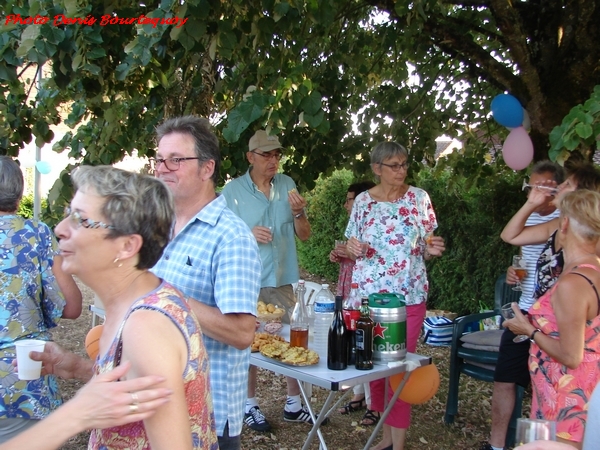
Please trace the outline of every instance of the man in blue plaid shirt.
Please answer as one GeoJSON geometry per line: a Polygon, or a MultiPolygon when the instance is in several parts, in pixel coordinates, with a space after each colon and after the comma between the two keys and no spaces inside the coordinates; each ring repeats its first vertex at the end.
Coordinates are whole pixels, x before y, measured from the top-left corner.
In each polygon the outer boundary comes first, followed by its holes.
{"type": "Polygon", "coordinates": [[[261,263],[256,240],[246,224],[228,209],[224,198],[216,195],[215,188],[218,180],[220,157],[218,141],[207,120],[192,116],[186,116],[167,120],[157,128],[158,148],[156,158],[151,161],[156,176],[167,184],[173,194],[175,203],[176,219],[173,237],[153,272],[179,289],[190,298],[190,305],[201,325],[210,364],[210,381],[220,450],[239,450],[245,399],[247,394],[247,381],[250,353],[249,347],[254,338],[256,306],[261,280],[261,263]]]}

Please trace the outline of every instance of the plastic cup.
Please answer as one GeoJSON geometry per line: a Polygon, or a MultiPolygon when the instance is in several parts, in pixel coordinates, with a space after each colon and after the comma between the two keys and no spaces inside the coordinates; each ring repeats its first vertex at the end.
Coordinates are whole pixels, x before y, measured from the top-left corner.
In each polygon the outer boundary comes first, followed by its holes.
{"type": "Polygon", "coordinates": [[[556,422],[547,420],[535,419],[520,418],[517,420],[516,435],[516,440],[518,445],[521,445],[539,440],[554,441],[556,440],[556,422]]]}
{"type": "Polygon", "coordinates": [[[34,380],[40,378],[42,362],[33,360],[28,356],[31,351],[43,352],[46,341],[31,339],[26,339],[24,340],[15,341],[18,371],[18,378],[21,380],[34,380]]]}

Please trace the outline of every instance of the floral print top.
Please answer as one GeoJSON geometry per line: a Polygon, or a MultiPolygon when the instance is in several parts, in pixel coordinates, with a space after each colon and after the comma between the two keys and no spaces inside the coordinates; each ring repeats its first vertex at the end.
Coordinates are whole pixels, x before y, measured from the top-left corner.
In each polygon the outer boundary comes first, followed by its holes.
{"type": "Polygon", "coordinates": [[[399,293],[405,296],[406,305],[416,305],[426,301],[429,287],[423,255],[426,247],[424,237],[437,228],[437,220],[429,196],[424,190],[409,185],[407,192],[399,199],[393,202],[383,202],[374,200],[367,190],[356,197],[345,234],[347,238],[354,237],[363,242],[367,242],[369,246],[366,256],[357,258],[353,271],[353,282],[359,283],[359,292],[361,296],[382,292],[399,293]]]}
{"type": "MultiPolygon", "coordinates": [[[[529,349],[529,369],[533,388],[531,410],[531,418],[556,421],[556,437],[576,442],[582,442],[587,418],[589,400],[600,378],[600,314],[585,323],[583,359],[577,368],[571,369],[554,359],[533,341],[529,349]]],[[[556,316],[551,301],[552,295],[560,281],[558,281],[534,303],[528,312],[531,323],[543,333],[555,339],[560,339],[556,316]]],[[[600,310],[600,300],[597,289],[588,278],[584,276],[591,285],[589,289],[596,291],[599,312],[600,310]]],[[[589,264],[582,264],[576,267],[586,267],[600,272],[600,268],[589,264]]],[[[572,300],[577,301],[575,292],[572,300]]]]}
{"type": "MultiPolygon", "coordinates": [[[[192,449],[197,450],[218,450],[218,445],[212,400],[209,384],[209,361],[202,339],[200,326],[195,316],[191,311],[183,294],[169,284],[163,281],[158,288],[144,297],[137,300],[126,314],[117,334],[107,353],[98,357],[95,366],[96,375],[107,372],[120,364],[120,353],[122,349],[122,334],[125,323],[132,312],[139,309],[151,310],[163,314],[172,320],[186,340],[188,349],[188,363],[182,375],[190,422],[190,431],[192,435],[192,449]]],[[[150,450],[150,444],[142,421],[105,429],[95,429],[91,432],[88,449],[103,450],[125,449],[130,450],[150,450]]]]}
{"type": "Polygon", "coordinates": [[[43,419],[62,403],[55,376],[47,376],[34,380],[19,380],[12,362],[16,358],[14,342],[21,339],[32,339],[51,340],[49,329],[56,326],[66,303],[51,269],[58,248],[52,232],[44,223],[23,218],[16,215],[0,215],[0,403],[0,419],[7,418],[43,419]]]}
{"type": "Polygon", "coordinates": [[[554,284],[562,272],[564,264],[563,248],[556,250],[556,243],[557,229],[549,238],[543,248],[538,258],[536,265],[536,277],[534,289],[533,299],[536,300],[542,297],[554,284]]]}

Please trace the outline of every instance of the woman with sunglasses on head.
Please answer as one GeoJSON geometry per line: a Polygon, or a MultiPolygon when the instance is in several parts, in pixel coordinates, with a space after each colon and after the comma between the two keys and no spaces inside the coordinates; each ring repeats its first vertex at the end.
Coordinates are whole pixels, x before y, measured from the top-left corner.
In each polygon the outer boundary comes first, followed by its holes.
{"type": "MultiPolygon", "coordinates": [[[[381,183],[356,197],[346,232],[348,255],[355,260],[353,282],[358,283],[360,296],[383,292],[403,294],[406,301],[407,351],[414,352],[425,315],[427,295],[429,288],[424,261],[441,255],[445,249],[443,237],[433,236],[437,221],[429,196],[426,191],[407,184],[408,152],[404,147],[394,142],[384,142],[375,146],[371,153],[371,168],[381,183]]],[[[382,441],[372,449],[376,450],[403,450],[410,421],[410,405],[398,399],[384,423],[382,441]]],[[[385,379],[370,383],[372,410],[380,412],[384,411],[385,379]]],[[[388,397],[392,397],[393,389],[388,388],[388,397]]]]}
{"type": "Polygon", "coordinates": [[[55,376],[46,376],[33,380],[20,380],[12,363],[15,358],[15,342],[25,339],[52,341],[51,330],[61,318],[76,319],[82,312],[82,294],[72,278],[61,270],[61,257],[57,255],[58,247],[51,230],[44,223],[24,218],[16,214],[24,191],[23,173],[17,163],[7,156],[0,156],[0,273],[2,289],[0,293],[0,384],[2,388],[0,395],[0,444],[37,423],[61,405],[62,401],[55,376]]]}
{"type": "Polygon", "coordinates": [[[554,285],[532,305],[525,317],[514,303],[515,318],[505,321],[504,325],[516,334],[523,334],[530,337],[529,366],[533,390],[531,412],[532,418],[556,421],[557,439],[581,449],[586,422],[589,399],[600,378],[600,258],[595,254],[600,239],[600,193],[584,189],[562,195],[559,207],[561,212],[559,220],[558,237],[564,252],[564,270],[554,285]]]}
{"type": "MultiPolygon", "coordinates": [[[[97,359],[92,362],[53,345],[38,356],[47,370],[66,378],[77,378],[87,381],[94,375],[103,374],[126,362],[132,365],[125,379],[153,375],[162,376],[165,380],[159,387],[169,388],[172,392],[170,401],[145,420],[110,428],[92,430],[88,449],[214,449],[218,448],[208,376],[209,366],[207,354],[202,340],[200,326],[182,293],[147,270],[157,262],[170,239],[175,216],[172,195],[166,185],[158,179],[106,166],[81,166],[74,172],[72,178],[77,190],[64,219],[54,230],[59,238],[64,271],[75,275],[95,292],[104,305],[106,316],[97,359]]],[[[133,415],[138,412],[140,398],[132,392],[130,410],[133,415]]]]}

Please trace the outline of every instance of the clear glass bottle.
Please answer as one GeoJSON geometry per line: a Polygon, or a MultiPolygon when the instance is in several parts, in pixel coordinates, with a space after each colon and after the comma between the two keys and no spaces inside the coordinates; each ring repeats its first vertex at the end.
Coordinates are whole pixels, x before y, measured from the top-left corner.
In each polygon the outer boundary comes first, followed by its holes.
{"type": "Polygon", "coordinates": [[[304,280],[299,280],[296,295],[296,303],[290,319],[290,342],[291,346],[308,348],[309,318],[305,302],[305,284],[304,280]]]}

